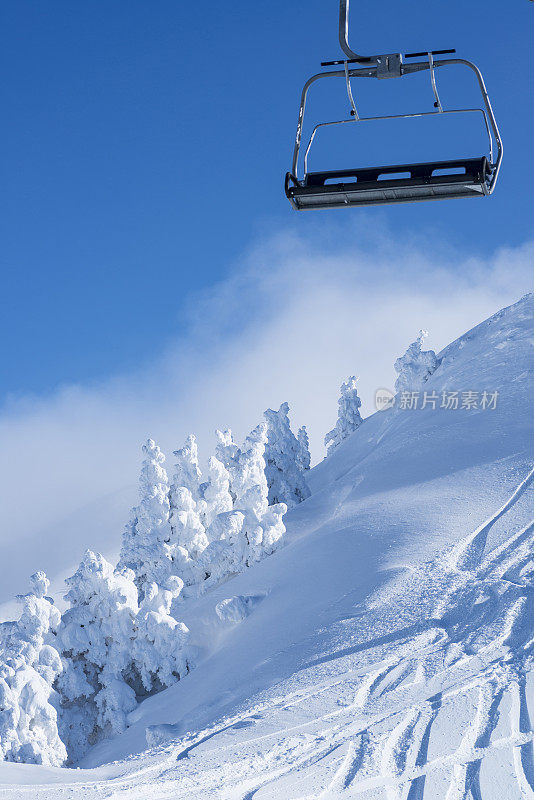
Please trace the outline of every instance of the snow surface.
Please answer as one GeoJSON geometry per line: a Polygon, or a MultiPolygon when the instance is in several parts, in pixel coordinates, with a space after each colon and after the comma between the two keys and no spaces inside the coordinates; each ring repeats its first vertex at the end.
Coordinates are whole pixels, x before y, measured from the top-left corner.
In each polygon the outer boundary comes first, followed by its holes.
{"type": "Polygon", "coordinates": [[[0,798],[217,798],[221,800],[315,799],[357,797],[366,800],[515,800],[534,797],[532,646],[534,642],[534,492],[532,408],[533,391],[534,297],[529,295],[461,337],[438,355],[440,364],[424,385],[426,391],[499,392],[496,409],[420,409],[393,408],[370,417],[327,458],[306,475],[313,495],[286,515],[286,547],[200,598],[184,600],[179,612],[202,655],[196,669],[175,685],[142,703],[129,717],[130,726],[123,734],[94,747],[76,770],[0,763],[0,798]]]}

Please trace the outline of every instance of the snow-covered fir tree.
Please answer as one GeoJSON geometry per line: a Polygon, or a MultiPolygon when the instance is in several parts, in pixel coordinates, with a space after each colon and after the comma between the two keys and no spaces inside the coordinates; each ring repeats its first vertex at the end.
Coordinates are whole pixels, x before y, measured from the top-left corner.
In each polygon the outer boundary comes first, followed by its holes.
{"type": "Polygon", "coordinates": [[[140,502],[132,511],[130,519],[124,531],[118,569],[128,568],[134,572],[136,585],[142,597],[145,584],[156,582],[160,584],[165,582],[171,571],[171,552],[170,547],[171,531],[169,521],[170,512],[169,489],[167,474],[164,466],[165,456],[152,439],[148,439],[142,449],[145,457],[142,464],[139,485],[140,502]]]}
{"type": "Polygon", "coordinates": [[[170,549],[172,564],[172,573],[180,577],[188,587],[194,586],[203,580],[203,573],[198,564],[198,558],[208,544],[205,529],[207,505],[202,496],[206,485],[202,483],[202,474],[199,466],[197,441],[194,435],[189,435],[183,447],[174,452],[176,459],[175,471],[169,493],[170,503],[170,514],[169,521],[171,530],[170,549]]]}
{"type": "Polygon", "coordinates": [[[246,566],[248,551],[248,543],[243,531],[245,516],[241,511],[230,511],[218,514],[212,522],[208,531],[210,543],[199,559],[198,564],[202,572],[202,589],[204,590],[216,585],[229,577],[242,571],[246,566]]]}
{"type": "Polygon", "coordinates": [[[191,557],[196,558],[204,550],[208,543],[203,524],[195,502],[189,489],[185,487],[178,487],[173,490],[170,523],[172,532],[170,541],[171,545],[171,554],[177,545],[185,548],[191,557]]]}
{"type": "Polygon", "coordinates": [[[170,492],[170,512],[172,572],[185,582],[184,597],[195,595],[236,573],[275,549],[285,530],[282,517],[286,510],[286,505],[269,505],[264,456],[267,426],[263,424],[254,430],[246,439],[242,449],[234,442],[231,431],[217,432],[218,442],[215,457],[209,458],[207,480],[202,482],[195,439],[191,436],[179,453],[177,469],[170,492]],[[186,481],[189,486],[178,486],[178,480],[186,481]],[[195,490],[198,501],[194,499],[191,487],[195,490]]]}
{"type": "Polygon", "coordinates": [[[65,668],[56,683],[62,699],[60,719],[60,734],[67,747],[71,761],[77,761],[90,746],[105,737],[122,732],[126,727],[127,714],[136,707],[136,692],[126,683],[125,676],[131,665],[131,652],[135,634],[135,620],[138,610],[138,594],[132,569],[118,574],[104,557],[88,550],[75,574],[66,580],[69,589],[65,598],[71,606],[63,615],[58,635],[65,668]]]}
{"type": "Polygon", "coordinates": [[[204,523],[207,530],[212,522],[219,514],[233,510],[233,500],[230,491],[230,476],[228,471],[222,462],[218,458],[211,456],[208,462],[208,471],[207,475],[208,479],[204,485],[203,494],[203,498],[205,502],[204,519],[204,523]]]}
{"type": "Polygon", "coordinates": [[[170,522],[171,530],[170,549],[172,565],[172,574],[181,578],[188,587],[194,586],[203,580],[203,574],[198,564],[198,558],[208,545],[208,540],[198,508],[200,504],[195,502],[189,489],[185,487],[173,487],[171,494],[171,509],[170,522]]]}
{"type": "Polygon", "coordinates": [[[210,543],[202,555],[200,561],[206,580],[206,587],[213,585],[228,577],[241,571],[266,555],[273,552],[279,545],[285,531],[282,519],[288,507],[282,503],[269,506],[264,454],[267,441],[267,425],[263,422],[247,436],[242,448],[236,445],[230,431],[218,432],[217,458],[224,464],[230,479],[230,493],[233,500],[233,510],[217,514],[207,532],[210,543]]]}
{"type": "Polygon", "coordinates": [[[248,434],[242,447],[238,451],[232,477],[232,487],[235,493],[234,508],[251,515],[259,522],[268,505],[268,489],[265,471],[265,461],[264,456],[267,439],[267,423],[261,423],[248,434]]]}
{"type": "Polygon", "coordinates": [[[268,541],[268,552],[272,552],[279,542],[285,530],[281,519],[287,510],[287,505],[283,503],[274,504],[269,508],[267,479],[265,473],[265,449],[267,442],[267,423],[261,423],[246,438],[243,448],[238,453],[233,486],[236,497],[233,508],[244,514],[243,532],[248,548],[245,561],[246,567],[266,554],[265,546],[268,541]]]}
{"type": "Polygon", "coordinates": [[[291,429],[289,418],[289,406],[286,402],[281,404],[278,411],[269,409],[264,412],[264,416],[267,422],[267,442],[265,448],[265,470],[268,486],[268,498],[270,505],[282,502],[291,508],[310,496],[310,491],[304,476],[304,465],[306,458],[303,448],[303,444],[296,438],[291,429]]]}
{"type": "Polygon", "coordinates": [[[411,391],[418,390],[421,386],[436,369],[439,365],[439,360],[433,350],[423,351],[422,346],[425,339],[428,335],[428,331],[420,330],[419,334],[414,342],[410,344],[403,356],[398,358],[394,364],[395,370],[398,374],[395,384],[395,389],[397,393],[405,391],[411,391]]]}
{"type": "Polygon", "coordinates": [[[217,430],[216,433],[217,438],[216,455],[217,459],[223,464],[228,473],[230,482],[229,489],[233,502],[235,502],[236,496],[233,487],[233,482],[238,470],[238,460],[240,449],[233,439],[233,435],[231,429],[227,429],[223,431],[217,430]]]}
{"type": "Polygon", "coordinates": [[[339,445],[343,441],[359,427],[363,421],[360,414],[361,401],[358,395],[357,386],[357,378],[352,376],[346,381],[341,384],[340,396],[338,400],[338,418],[335,427],[325,435],[324,443],[327,448],[327,455],[331,455],[332,453],[339,445]]]}
{"type": "Polygon", "coordinates": [[[187,438],[183,447],[173,452],[176,460],[175,466],[175,470],[172,481],[172,486],[177,488],[184,487],[189,490],[195,502],[198,502],[201,498],[201,492],[200,488],[202,480],[202,474],[199,467],[198,452],[198,448],[195,436],[191,434],[187,438]]]}
{"type": "Polygon", "coordinates": [[[19,621],[12,623],[3,623],[0,627],[0,758],[4,760],[53,766],[61,766],[67,758],[67,752],[59,736],[57,714],[58,699],[53,687],[54,682],[62,670],[62,663],[55,645],[55,633],[60,621],[60,613],[46,594],[49,584],[44,572],[38,572],[30,577],[31,592],[17,598],[23,607],[19,621]]]}
{"type": "Polygon", "coordinates": [[[228,480],[228,494],[232,504],[228,510],[214,516],[207,530],[209,544],[199,561],[204,583],[202,589],[206,589],[242,571],[255,559],[251,545],[256,539],[261,543],[262,533],[258,521],[267,506],[267,487],[263,454],[266,440],[265,424],[251,433],[241,449],[234,441],[231,430],[217,431],[216,461],[223,467],[225,473],[215,464],[215,469],[219,476],[217,482],[220,486],[223,502],[228,505],[226,495],[226,480],[228,480]]]}
{"type": "Polygon", "coordinates": [[[261,526],[263,531],[262,538],[260,559],[273,553],[279,548],[286,530],[283,520],[283,516],[287,511],[287,505],[283,503],[269,505],[265,511],[261,519],[261,526]]]}
{"type": "MultiPolygon", "coordinates": [[[[144,691],[149,694],[170,686],[186,674],[190,668],[190,655],[187,648],[189,632],[187,627],[172,616],[170,612],[172,603],[180,594],[184,585],[182,579],[172,575],[163,588],[154,583],[150,584],[147,588],[136,618],[135,627],[135,635],[132,651],[133,668],[140,677],[144,691]]],[[[136,694],[141,695],[139,687],[136,694]]]]}
{"type": "Polygon", "coordinates": [[[309,445],[309,438],[305,424],[299,428],[297,438],[300,446],[299,451],[298,463],[302,472],[305,472],[310,469],[311,463],[311,455],[309,445]]]}
{"type": "Polygon", "coordinates": [[[189,664],[186,648],[188,629],[169,615],[171,603],[180,593],[184,583],[178,578],[170,575],[162,587],[154,582],[146,584],[140,607],[133,571],[125,568],[119,573],[100,554],[87,551],[76,573],[66,581],[69,588],[66,598],[71,606],[63,615],[58,631],[58,644],[61,648],[64,669],[56,683],[61,698],[60,733],[67,746],[71,762],[78,760],[91,745],[106,737],[122,732],[127,727],[127,714],[136,707],[139,698],[170,685],[188,672],[189,664]]]}

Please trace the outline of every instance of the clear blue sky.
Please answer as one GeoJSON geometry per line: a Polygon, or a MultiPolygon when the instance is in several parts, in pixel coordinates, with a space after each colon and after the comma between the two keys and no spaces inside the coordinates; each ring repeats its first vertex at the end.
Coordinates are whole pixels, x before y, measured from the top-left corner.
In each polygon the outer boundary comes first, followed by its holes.
{"type": "MultiPolygon", "coordinates": [[[[319,219],[340,223],[340,235],[351,236],[341,217],[361,211],[293,213],[282,192],[283,174],[289,168],[301,85],[324,59],[337,58],[337,0],[272,0],[190,3],[183,0],[94,0],[90,2],[5,0],[0,9],[3,131],[2,208],[2,352],[1,394],[48,391],[62,383],[102,379],[149,357],[181,330],[183,304],[189,293],[224,277],[257,234],[291,225],[312,232],[319,219]]],[[[447,240],[472,252],[490,252],[500,245],[520,243],[532,236],[531,168],[533,117],[531,63],[534,3],[524,0],[509,3],[412,0],[409,4],[352,0],[352,47],[372,53],[450,47],[479,64],[485,76],[506,146],[501,181],[492,199],[415,204],[367,211],[369,222],[385,218],[393,231],[435,229],[447,240]]],[[[403,86],[410,78],[391,82],[368,81],[356,94],[362,111],[388,112],[405,104],[415,110],[432,107],[427,80],[403,86]]],[[[417,160],[419,150],[412,135],[397,127],[392,135],[381,128],[351,160],[355,167],[376,156],[382,164],[402,146],[417,160]]],[[[465,139],[459,127],[426,134],[420,151],[438,156],[478,155],[474,132],[467,125],[465,139]]],[[[442,82],[448,106],[474,98],[470,74],[457,71],[442,82]]],[[[342,95],[336,112],[333,97],[316,96],[330,115],[345,116],[347,105],[342,95]]]]}

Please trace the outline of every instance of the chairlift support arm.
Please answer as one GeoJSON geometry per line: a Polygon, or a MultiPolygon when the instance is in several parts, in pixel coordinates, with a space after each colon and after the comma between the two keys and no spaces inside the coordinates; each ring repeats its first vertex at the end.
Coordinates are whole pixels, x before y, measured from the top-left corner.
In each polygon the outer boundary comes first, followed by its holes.
{"type": "MultiPolygon", "coordinates": [[[[340,0],[339,21],[339,42],[342,50],[348,58],[348,63],[373,64],[384,63],[380,60],[387,57],[382,55],[364,56],[353,51],[349,44],[349,4],[350,0],[340,0]]],[[[432,55],[441,55],[455,53],[454,49],[432,51],[432,55]]],[[[427,56],[427,52],[407,53],[405,57],[409,58],[427,56]]],[[[343,60],[328,62],[323,62],[321,66],[331,66],[343,64],[343,60]]],[[[389,54],[392,56],[400,56],[400,54],[389,54]]],[[[392,75],[387,77],[394,77],[392,75]]]]}
{"type": "Polygon", "coordinates": [[[376,63],[376,57],[370,56],[363,56],[357,53],[350,48],[348,40],[349,34],[349,0],[340,0],[339,23],[339,40],[341,48],[348,57],[351,60],[358,63],[376,63]]]}

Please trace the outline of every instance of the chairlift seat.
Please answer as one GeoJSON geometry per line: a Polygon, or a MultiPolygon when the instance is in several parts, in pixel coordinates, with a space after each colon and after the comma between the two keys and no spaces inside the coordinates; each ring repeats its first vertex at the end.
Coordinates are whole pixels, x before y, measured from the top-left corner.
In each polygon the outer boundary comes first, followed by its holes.
{"type": "Polygon", "coordinates": [[[302,181],[298,181],[291,173],[287,173],[285,184],[286,195],[296,209],[340,208],[344,207],[468,197],[482,197],[488,194],[488,186],[492,171],[486,156],[481,158],[364,168],[357,169],[307,173],[302,181]]]}

